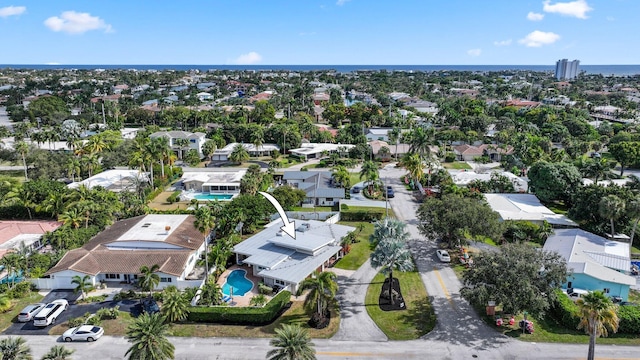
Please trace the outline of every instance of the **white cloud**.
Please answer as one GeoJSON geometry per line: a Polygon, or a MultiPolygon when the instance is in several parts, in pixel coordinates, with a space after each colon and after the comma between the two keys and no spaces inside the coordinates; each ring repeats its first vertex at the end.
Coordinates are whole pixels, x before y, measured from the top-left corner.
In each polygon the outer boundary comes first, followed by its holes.
{"type": "Polygon", "coordinates": [[[471,49],[467,51],[467,53],[469,56],[476,57],[480,56],[482,51],[481,49],[471,49]]]}
{"type": "Polygon", "coordinates": [[[6,7],[0,8],[0,17],[6,18],[5,17],[20,15],[26,11],[26,7],[22,6],[10,6],[6,7]]]}
{"type": "Polygon", "coordinates": [[[543,20],[544,16],[544,14],[529,12],[527,15],[527,19],[531,21],[539,21],[543,20]]]}
{"type": "Polygon", "coordinates": [[[498,41],[494,41],[494,45],[497,46],[507,46],[511,45],[512,41],[511,39],[507,39],[507,40],[498,41]]]}
{"type": "Polygon", "coordinates": [[[341,6],[350,1],[352,0],[337,0],[336,5],[341,6]]]}
{"type": "Polygon", "coordinates": [[[570,2],[559,2],[555,4],[550,4],[550,0],[545,0],[543,3],[543,11],[550,13],[556,13],[561,15],[566,16],[574,17],[582,19],[588,19],[586,13],[593,10],[587,3],[586,0],[577,0],[570,2]]]}
{"type": "Polygon", "coordinates": [[[548,45],[553,43],[560,39],[560,35],[556,34],[552,32],[544,32],[536,30],[530,33],[524,38],[519,40],[518,42],[528,47],[540,47],[544,45],[548,45]]]}
{"type": "Polygon", "coordinates": [[[73,11],[66,11],[62,13],[60,17],[54,16],[45,20],[44,24],[53,31],[58,32],[62,31],[71,34],[81,34],[88,31],[95,30],[103,30],[108,33],[113,31],[111,25],[106,24],[104,20],[96,16],[92,16],[88,13],[80,13],[73,11]]]}
{"type": "Polygon", "coordinates": [[[253,51],[246,54],[241,55],[233,61],[234,64],[241,65],[249,65],[258,63],[262,60],[262,56],[256,52],[253,52],[253,51]]]}

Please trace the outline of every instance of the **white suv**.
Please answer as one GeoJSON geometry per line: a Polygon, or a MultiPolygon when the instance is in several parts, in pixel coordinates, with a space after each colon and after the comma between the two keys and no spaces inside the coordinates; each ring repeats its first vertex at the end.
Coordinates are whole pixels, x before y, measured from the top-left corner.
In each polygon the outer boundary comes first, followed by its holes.
{"type": "Polygon", "coordinates": [[[68,308],[68,304],[67,300],[63,299],[56,299],[47,305],[34,316],[34,326],[41,327],[45,327],[51,324],[55,324],[57,317],[64,311],[68,308]]]}

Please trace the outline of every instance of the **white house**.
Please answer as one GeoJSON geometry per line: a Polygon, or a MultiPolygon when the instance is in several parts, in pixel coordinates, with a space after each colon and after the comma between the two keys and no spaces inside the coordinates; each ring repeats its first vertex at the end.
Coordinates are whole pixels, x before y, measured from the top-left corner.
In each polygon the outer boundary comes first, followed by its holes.
{"type": "Polygon", "coordinates": [[[394,129],[391,128],[370,128],[366,130],[366,134],[365,135],[368,141],[376,140],[380,140],[385,142],[389,142],[389,135],[388,133],[394,129]]]}
{"type": "Polygon", "coordinates": [[[160,280],[159,289],[173,284],[179,288],[198,286],[204,281],[202,274],[194,270],[196,262],[205,249],[203,236],[194,226],[195,217],[191,215],[175,215],[155,214],[140,216],[119,221],[103,231],[80,248],[69,251],[55,266],[45,273],[45,279],[33,279],[40,289],[72,289],[76,287],[71,282],[73,277],[89,275],[91,284],[95,285],[101,282],[121,282],[134,283],[140,274],[140,267],[145,266],[150,267],[157,264],[159,268],[158,273],[160,280]]]}
{"type": "Polygon", "coordinates": [[[212,161],[229,161],[229,156],[233,151],[235,147],[239,144],[246,149],[250,156],[269,156],[272,151],[279,151],[280,149],[278,145],[274,144],[263,144],[257,147],[253,144],[245,143],[229,143],[224,148],[215,150],[212,156],[212,161]]]}
{"type": "Polygon", "coordinates": [[[345,198],[345,189],[340,187],[335,187],[332,178],[332,173],[329,171],[284,171],[282,180],[288,185],[305,191],[306,197],[302,205],[307,207],[316,206],[332,206],[339,203],[340,200],[345,198]]]}
{"type": "Polygon", "coordinates": [[[542,224],[545,220],[555,228],[572,227],[578,227],[576,223],[564,215],[554,213],[540,202],[538,198],[532,194],[490,194],[488,193],[483,195],[490,207],[499,214],[502,220],[523,220],[532,222],[538,224],[542,224]]]}
{"type": "Polygon", "coordinates": [[[305,161],[309,159],[319,158],[327,154],[336,152],[341,153],[346,153],[352,148],[356,145],[346,144],[320,143],[302,143],[300,148],[293,149],[289,151],[292,154],[301,158],[305,161]]]}
{"type": "Polygon", "coordinates": [[[279,219],[267,225],[264,230],[235,246],[233,251],[236,255],[236,262],[241,265],[246,265],[252,268],[253,275],[262,278],[266,285],[286,288],[293,292],[297,291],[299,284],[316,270],[321,272],[341,255],[342,248],[340,244],[342,238],[356,229],[352,227],[313,220],[295,220],[296,238],[294,239],[280,230],[283,221],[279,219]]]}
{"type": "Polygon", "coordinates": [[[558,229],[547,239],[543,248],[544,250],[556,252],[564,258],[572,274],[564,285],[568,288],[577,288],[592,291],[599,290],[610,296],[620,297],[623,301],[627,300],[630,286],[635,285],[636,281],[634,277],[627,275],[631,267],[629,247],[628,243],[609,240],[577,228],[571,229],[558,229]]]}
{"type": "Polygon", "coordinates": [[[108,190],[116,192],[125,191],[135,191],[140,183],[148,182],[149,178],[147,174],[133,169],[112,169],[99,173],[81,181],[71,183],[66,187],[73,189],[79,188],[81,185],[91,189],[97,186],[100,186],[108,190]]]}
{"type": "Polygon", "coordinates": [[[161,131],[150,134],[150,138],[165,137],[169,140],[169,144],[176,153],[180,153],[181,150],[185,152],[192,149],[197,150],[200,157],[204,157],[202,150],[203,145],[206,140],[206,133],[197,132],[193,133],[185,131],[161,131]],[[181,147],[178,139],[186,139],[188,142],[188,146],[184,148],[181,147]]]}
{"type": "Polygon", "coordinates": [[[206,169],[209,171],[184,171],[181,181],[185,190],[206,193],[223,193],[238,194],[240,191],[241,178],[247,173],[246,169],[244,169],[233,171],[220,171],[217,169],[206,169]]]}

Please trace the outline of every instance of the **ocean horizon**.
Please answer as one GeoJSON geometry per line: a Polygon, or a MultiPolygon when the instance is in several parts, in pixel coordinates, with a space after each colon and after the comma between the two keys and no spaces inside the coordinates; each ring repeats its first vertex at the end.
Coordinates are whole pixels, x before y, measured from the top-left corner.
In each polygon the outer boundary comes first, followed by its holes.
{"type": "MultiPolygon", "coordinates": [[[[309,71],[324,71],[333,70],[343,74],[356,71],[377,71],[384,70],[389,71],[426,72],[449,71],[500,72],[519,71],[550,72],[555,71],[555,65],[161,65],[147,64],[129,65],[125,64],[113,65],[106,65],[94,64],[90,65],[74,64],[65,65],[61,64],[0,64],[0,69],[18,69],[51,70],[71,69],[88,70],[100,69],[111,70],[117,69],[126,70],[173,70],[182,71],[197,70],[201,71],[218,70],[243,71],[281,71],[285,70],[302,72],[309,71]]],[[[640,65],[579,65],[579,71],[589,74],[600,74],[604,76],[629,76],[640,75],[640,65]]]]}

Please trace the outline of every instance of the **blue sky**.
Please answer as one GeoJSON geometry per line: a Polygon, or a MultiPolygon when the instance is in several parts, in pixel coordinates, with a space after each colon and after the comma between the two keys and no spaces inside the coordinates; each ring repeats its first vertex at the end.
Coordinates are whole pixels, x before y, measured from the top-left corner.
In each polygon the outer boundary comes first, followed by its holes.
{"type": "Polygon", "coordinates": [[[578,59],[585,65],[612,64],[640,64],[640,48],[637,33],[640,5],[638,0],[292,0],[114,0],[98,1],[76,0],[0,0],[0,33],[2,40],[0,64],[106,64],[317,65],[553,65],[559,58],[578,59]]]}

